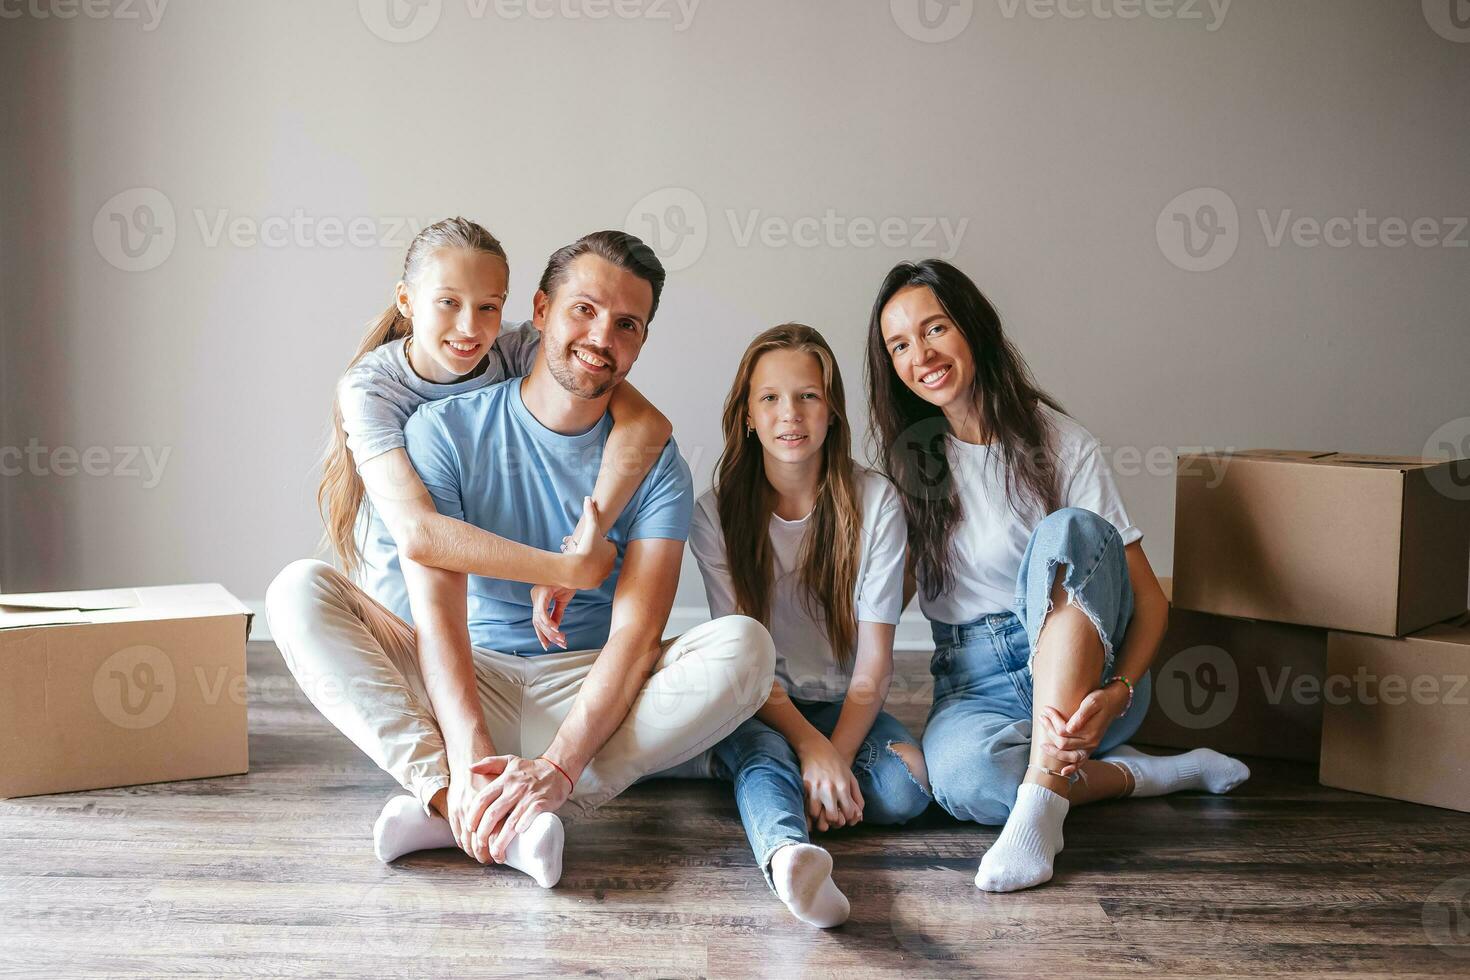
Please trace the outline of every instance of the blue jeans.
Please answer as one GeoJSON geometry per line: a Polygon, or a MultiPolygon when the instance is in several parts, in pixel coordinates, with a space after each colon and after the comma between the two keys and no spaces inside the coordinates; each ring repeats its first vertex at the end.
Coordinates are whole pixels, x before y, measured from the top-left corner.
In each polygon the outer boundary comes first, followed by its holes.
{"type": "MultiPolygon", "coordinates": [[[[798,756],[780,732],[752,717],[712,749],[714,775],[734,782],[737,804],[751,847],[769,884],[771,880],[769,865],[774,851],[790,843],[809,843],[806,804],[798,756]]],[[[918,746],[916,740],[901,723],[885,712],[880,712],[858,751],[852,767],[864,800],[863,823],[886,825],[902,824],[923,813],[931,798],[890,746],[899,743],[918,746]]],[[[821,734],[830,737],[840,717],[842,702],[806,702],[792,699],[792,703],[821,734]]]]}
{"type": "MultiPolygon", "coordinates": [[[[934,698],[922,743],[935,800],[955,818],[998,826],[1006,821],[1026,772],[1032,739],[1032,661],[1035,644],[1050,606],[1057,565],[1065,566],[1063,585],[1071,601],[1082,609],[1099,631],[1105,655],[1099,683],[1112,674],[1115,656],[1133,614],[1133,595],[1121,535],[1107,520],[1085,509],[1067,508],[1048,515],[1033,531],[1018,574],[1014,612],[992,614],[965,625],[931,622],[936,649],[930,666],[935,682],[934,698]]],[[[1148,674],[1137,680],[1132,706],[1106,729],[1096,755],[1123,744],[1137,731],[1150,704],[1151,680],[1148,674]]]]}

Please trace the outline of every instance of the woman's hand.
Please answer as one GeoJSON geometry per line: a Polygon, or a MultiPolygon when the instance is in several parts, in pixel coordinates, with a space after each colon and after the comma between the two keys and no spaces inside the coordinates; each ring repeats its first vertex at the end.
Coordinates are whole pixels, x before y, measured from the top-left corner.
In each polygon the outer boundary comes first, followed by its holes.
{"type": "Polygon", "coordinates": [[[1070,718],[1051,706],[1044,707],[1041,712],[1042,730],[1039,734],[1044,751],[1062,764],[1061,773],[1065,776],[1071,776],[1095,751],[1107,729],[1126,709],[1129,699],[1129,690],[1122,683],[1111,683],[1088,694],[1070,718]]]}
{"type": "Polygon", "coordinates": [[[797,748],[809,819],[812,825],[821,831],[855,825],[861,821],[865,803],[850,765],[826,737],[817,736],[797,748]]]}

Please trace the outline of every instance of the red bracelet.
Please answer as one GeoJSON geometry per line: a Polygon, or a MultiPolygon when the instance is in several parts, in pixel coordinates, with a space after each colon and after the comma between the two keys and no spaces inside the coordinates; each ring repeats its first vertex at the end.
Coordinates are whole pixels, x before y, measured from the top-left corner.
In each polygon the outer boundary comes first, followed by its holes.
{"type": "Polygon", "coordinates": [[[543,755],[538,758],[549,763],[560,773],[567,779],[569,785],[569,789],[573,789],[575,784],[573,780],[561,766],[543,755]]]}

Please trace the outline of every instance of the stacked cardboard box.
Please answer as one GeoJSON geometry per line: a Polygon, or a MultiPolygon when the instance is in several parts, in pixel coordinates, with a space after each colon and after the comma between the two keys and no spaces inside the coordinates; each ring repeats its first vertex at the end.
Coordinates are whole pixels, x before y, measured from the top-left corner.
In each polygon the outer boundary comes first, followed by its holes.
{"type": "Polygon", "coordinates": [[[245,644],[250,627],[251,611],[217,584],[60,593],[0,594],[0,790],[0,798],[241,773],[248,769],[245,644]]]}
{"type": "Polygon", "coordinates": [[[1336,787],[1470,810],[1470,784],[1463,761],[1470,745],[1470,663],[1470,626],[1464,616],[1470,583],[1470,460],[1447,461],[1334,453],[1258,450],[1181,456],[1179,463],[1170,631],[1155,665],[1155,701],[1136,741],[1180,747],[1203,745],[1230,752],[1320,761],[1322,782],[1336,787]]]}

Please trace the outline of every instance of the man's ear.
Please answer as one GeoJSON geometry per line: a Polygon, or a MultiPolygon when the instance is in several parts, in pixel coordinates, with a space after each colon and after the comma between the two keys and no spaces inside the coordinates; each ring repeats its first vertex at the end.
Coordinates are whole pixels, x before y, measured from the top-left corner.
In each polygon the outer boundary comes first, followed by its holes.
{"type": "Polygon", "coordinates": [[[538,289],[533,299],[533,324],[539,330],[544,330],[549,309],[550,297],[543,291],[538,289]]]}

